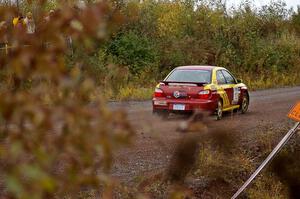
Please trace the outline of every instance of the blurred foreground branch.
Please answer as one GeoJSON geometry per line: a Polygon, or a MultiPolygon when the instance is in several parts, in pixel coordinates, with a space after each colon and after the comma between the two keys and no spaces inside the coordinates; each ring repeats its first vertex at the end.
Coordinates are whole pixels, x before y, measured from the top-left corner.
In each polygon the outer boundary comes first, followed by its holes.
{"type": "MultiPolygon", "coordinates": [[[[0,197],[21,198],[51,198],[77,194],[82,188],[87,187],[99,189],[100,186],[111,185],[110,179],[106,172],[110,168],[113,150],[128,143],[133,133],[124,113],[120,112],[112,112],[107,109],[102,97],[98,95],[94,96],[92,105],[90,100],[95,90],[95,85],[92,80],[82,76],[80,71],[83,66],[75,63],[75,66],[67,66],[65,59],[67,48],[66,37],[70,37],[75,42],[81,43],[82,47],[88,50],[93,48],[93,43],[102,43],[112,27],[120,21],[119,15],[107,1],[103,1],[84,7],[63,5],[49,16],[45,13],[38,13],[40,19],[36,21],[36,32],[28,35],[22,26],[12,27],[11,23],[13,18],[18,16],[18,10],[14,7],[0,7],[0,39],[6,39],[14,48],[10,50],[8,54],[0,54],[0,64],[1,70],[0,79],[1,83],[0,90],[0,172],[1,184],[0,197]],[[115,15],[110,16],[113,10],[115,15]]],[[[48,1],[42,1],[42,6],[48,1]]]]}

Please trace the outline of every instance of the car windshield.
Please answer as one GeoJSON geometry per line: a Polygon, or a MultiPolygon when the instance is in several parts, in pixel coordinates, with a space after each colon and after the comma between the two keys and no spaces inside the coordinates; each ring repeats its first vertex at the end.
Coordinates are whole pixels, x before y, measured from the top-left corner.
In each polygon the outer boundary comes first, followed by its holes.
{"type": "Polygon", "coordinates": [[[211,71],[207,70],[183,70],[179,69],[181,70],[175,70],[167,77],[165,81],[174,82],[183,82],[200,83],[210,83],[211,79],[211,71]]]}

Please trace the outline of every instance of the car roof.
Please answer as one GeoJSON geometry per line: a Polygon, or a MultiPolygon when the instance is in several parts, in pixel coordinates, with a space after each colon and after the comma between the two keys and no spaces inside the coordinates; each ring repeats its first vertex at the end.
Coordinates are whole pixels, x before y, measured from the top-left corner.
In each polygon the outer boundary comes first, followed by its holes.
{"type": "Polygon", "coordinates": [[[176,69],[183,70],[181,69],[192,70],[211,70],[219,68],[219,69],[223,69],[223,67],[212,66],[204,65],[191,65],[187,66],[181,66],[174,68],[176,69]]]}

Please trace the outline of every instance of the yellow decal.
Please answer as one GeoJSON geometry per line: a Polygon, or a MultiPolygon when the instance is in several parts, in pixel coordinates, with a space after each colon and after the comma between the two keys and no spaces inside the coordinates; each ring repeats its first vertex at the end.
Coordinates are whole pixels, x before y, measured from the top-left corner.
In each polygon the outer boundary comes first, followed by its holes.
{"type": "Polygon", "coordinates": [[[226,103],[227,104],[223,106],[226,107],[230,105],[229,99],[227,94],[228,93],[224,92],[224,96],[226,103]]]}
{"type": "Polygon", "coordinates": [[[218,91],[218,93],[221,97],[223,100],[223,107],[228,107],[230,104],[229,99],[227,94],[223,88],[220,88],[218,91]]]}

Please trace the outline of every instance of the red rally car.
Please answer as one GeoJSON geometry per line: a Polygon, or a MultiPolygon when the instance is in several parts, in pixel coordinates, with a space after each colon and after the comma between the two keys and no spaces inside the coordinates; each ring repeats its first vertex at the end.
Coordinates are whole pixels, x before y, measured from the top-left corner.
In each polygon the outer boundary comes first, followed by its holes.
{"type": "Polygon", "coordinates": [[[216,114],[216,119],[221,119],[224,111],[229,111],[238,110],[242,113],[246,113],[249,106],[249,95],[247,87],[240,79],[236,79],[228,70],[222,67],[208,66],[182,66],[176,68],[170,72],[168,76],[156,86],[152,101],[153,107],[153,113],[165,116],[172,112],[175,113],[179,113],[192,112],[198,109],[210,112],[216,114]]]}

